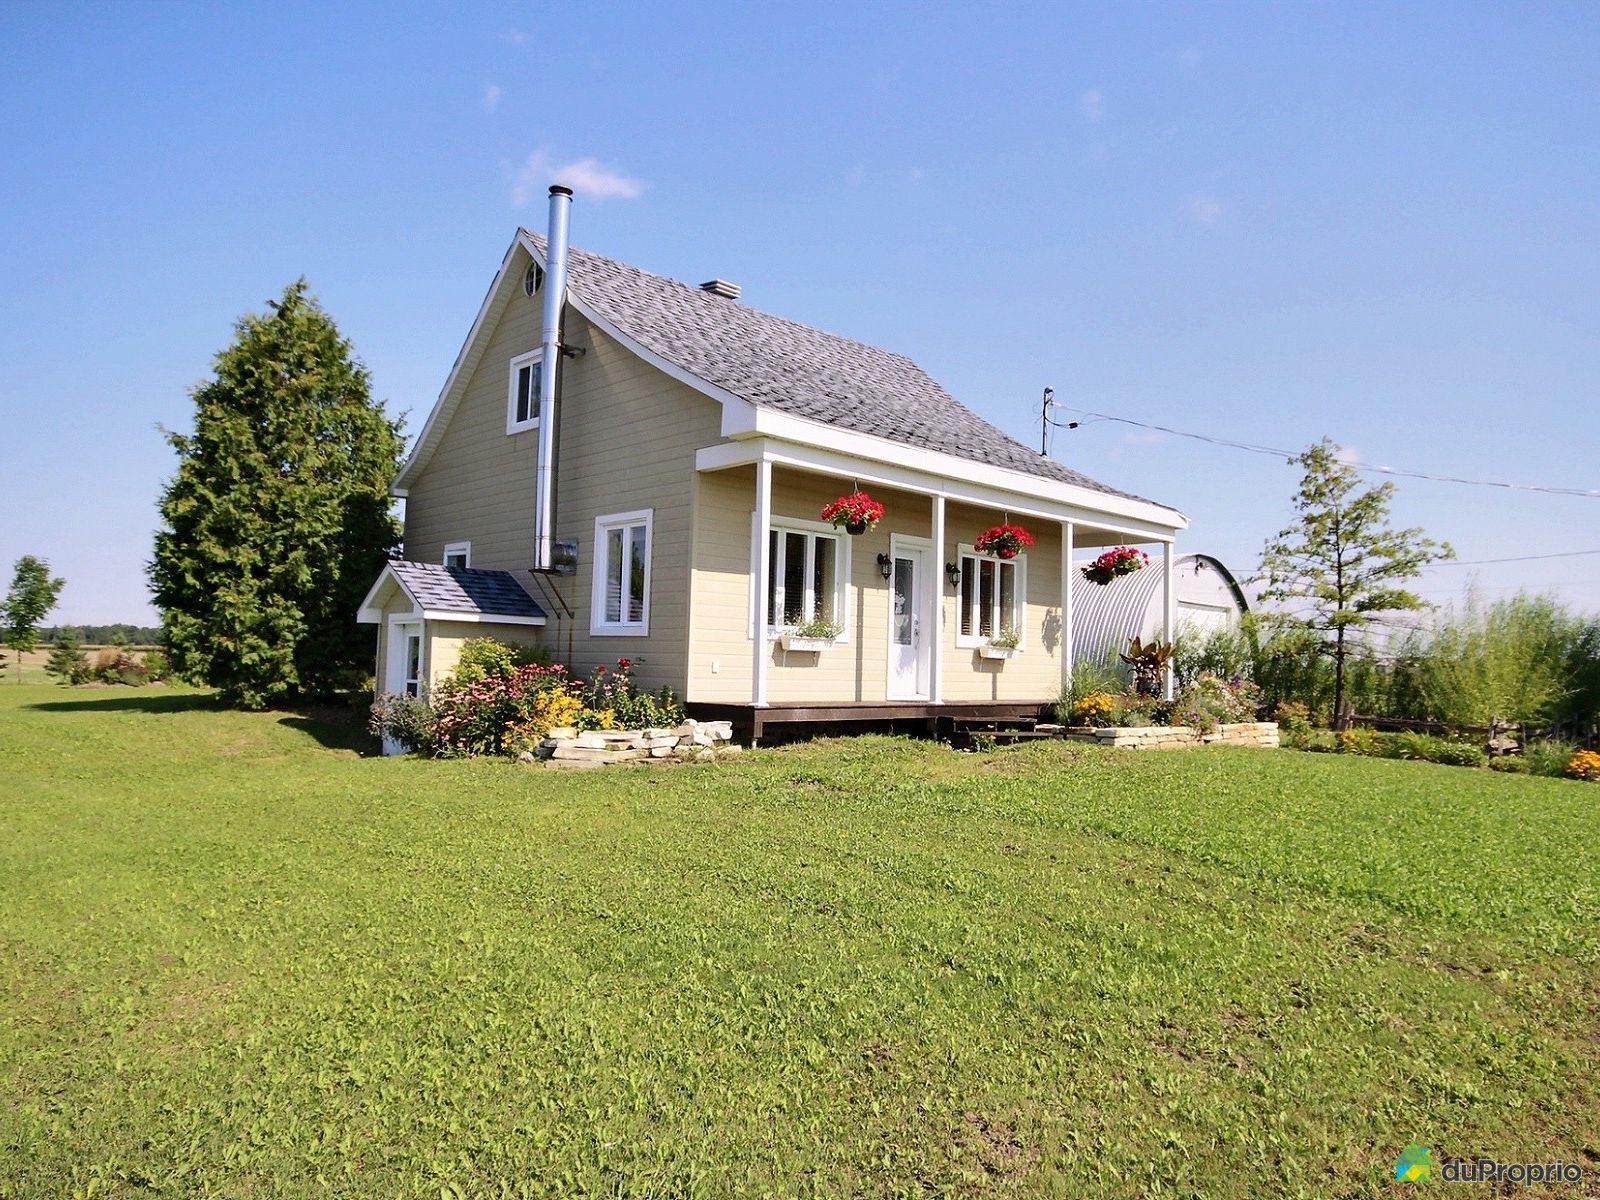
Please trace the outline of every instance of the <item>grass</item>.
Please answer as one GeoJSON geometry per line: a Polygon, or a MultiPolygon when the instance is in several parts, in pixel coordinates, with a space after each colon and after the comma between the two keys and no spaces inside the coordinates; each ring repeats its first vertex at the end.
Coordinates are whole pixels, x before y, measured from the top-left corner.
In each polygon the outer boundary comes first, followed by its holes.
{"type": "Polygon", "coordinates": [[[81,691],[9,685],[0,698],[0,1196],[644,1196],[825,1195],[1390,1196],[1393,1158],[1408,1141],[1504,1161],[1564,1158],[1600,1175],[1595,1057],[1600,1026],[1600,787],[1391,761],[1221,749],[1145,755],[1042,743],[979,756],[879,737],[762,751],[716,766],[558,773],[497,762],[434,763],[361,757],[347,728],[321,714],[234,714],[179,689],[81,691]]]}

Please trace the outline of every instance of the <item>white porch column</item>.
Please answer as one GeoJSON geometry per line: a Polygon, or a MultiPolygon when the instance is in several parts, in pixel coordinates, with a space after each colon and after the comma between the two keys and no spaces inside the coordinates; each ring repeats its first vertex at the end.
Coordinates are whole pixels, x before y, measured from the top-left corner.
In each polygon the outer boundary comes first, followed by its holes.
{"type": "MultiPolygon", "coordinates": [[[[1173,640],[1175,629],[1174,559],[1174,541],[1168,541],[1163,544],[1162,566],[1163,570],[1163,641],[1170,644],[1173,640]]],[[[1175,675],[1170,659],[1165,672],[1163,691],[1165,699],[1173,699],[1175,692],[1175,675]]]]}
{"type": "Polygon", "coordinates": [[[1075,522],[1064,521],[1062,527],[1061,602],[1060,606],[1061,618],[1060,645],[1061,660],[1060,669],[1063,692],[1071,688],[1074,652],[1073,613],[1073,578],[1075,571],[1073,564],[1075,549],[1075,522]]]}
{"type": "Polygon", "coordinates": [[[944,625],[943,621],[944,607],[945,520],[945,498],[941,493],[933,496],[932,515],[932,537],[935,559],[932,565],[932,586],[933,590],[930,701],[935,704],[943,703],[944,625]]]}
{"type": "Polygon", "coordinates": [[[767,703],[767,681],[770,650],[766,632],[766,619],[770,606],[769,588],[772,463],[764,457],[756,466],[756,508],[751,559],[752,589],[754,595],[752,704],[763,708],[767,703]]]}

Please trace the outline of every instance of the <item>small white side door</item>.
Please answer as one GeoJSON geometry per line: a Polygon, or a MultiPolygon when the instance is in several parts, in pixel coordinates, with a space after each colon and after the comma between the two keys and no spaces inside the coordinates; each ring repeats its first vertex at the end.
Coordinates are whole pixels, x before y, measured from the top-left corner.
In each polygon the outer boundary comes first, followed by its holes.
{"type": "MultiPolygon", "coordinates": [[[[390,693],[421,696],[421,647],[423,627],[421,622],[394,621],[389,624],[389,637],[386,656],[386,677],[383,690],[390,693]]],[[[403,753],[405,748],[387,737],[383,741],[383,752],[387,755],[403,753]]]]}

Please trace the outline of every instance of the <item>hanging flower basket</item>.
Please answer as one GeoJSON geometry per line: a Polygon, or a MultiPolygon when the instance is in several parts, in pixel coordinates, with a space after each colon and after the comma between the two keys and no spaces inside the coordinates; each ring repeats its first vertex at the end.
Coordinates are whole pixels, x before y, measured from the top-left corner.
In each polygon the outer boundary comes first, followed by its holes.
{"type": "Polygon", "coordinates": [[[1087,581],[1100,585],[1107,585],[1116,577],[1129,574],[1141,569],[1150,562],[1148,554],[1129,546],[1119,546],[1103,553],[1088,566],[1081,568],[1081,573],[1087,581]]]}
{"type": "Polygon", "coordinates": [[[991,555],[1004,559],[1014,558],[1023,549],[1034,544],[1034,537],[1019,525],[1004,524],[992,527],[982,532],[974,542],[974,551],[981,555],[991,555]]]}
{"type": "Polygon", "coordinates": [[[853,535],[859,535],[876,526],[885,516],[885,506],[861,490],[851,494],[839,497],[821,509],[821,518],[853,535]]]}

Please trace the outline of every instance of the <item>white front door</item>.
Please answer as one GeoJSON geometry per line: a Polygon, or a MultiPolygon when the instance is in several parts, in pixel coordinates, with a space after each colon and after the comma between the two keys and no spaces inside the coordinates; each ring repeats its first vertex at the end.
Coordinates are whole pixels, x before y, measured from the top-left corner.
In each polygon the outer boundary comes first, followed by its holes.
{"type": "Polygon", "coordinates": [[[930,696],[931,639],[933,626],[929,611],[931,596],[931,546],[923,541],[896,536],[891,539],[891,560],[887,700],[927,700],[930,696]]]}
{"type": "MultiPolygon", "coordinates": [[[[392,621],[389,627],[389,639],[386,654],[386,677],[383,690],[390,693],[417,696],[421,695],[421,646],[423,627],[421,622],[392,621]]],[[[385,737],[383,749],[386,755],[403,753],[405,748],[385,737]]]]}

